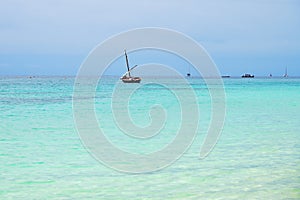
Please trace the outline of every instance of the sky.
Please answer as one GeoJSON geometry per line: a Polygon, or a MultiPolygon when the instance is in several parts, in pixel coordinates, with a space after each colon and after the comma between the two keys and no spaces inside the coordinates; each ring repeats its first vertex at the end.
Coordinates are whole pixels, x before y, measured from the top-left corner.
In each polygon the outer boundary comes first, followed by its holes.
{"type": "MultiPolygon", "coordinates": [[[[204,47],[216,64],[221,74],[226,74],[234,76],[239,76],[244,73],[250,73],[260,76],[266,76],[271,73],[275,76],[282,76],[286,67],[290,76],[300,76],[300,1],[294,0],[253,0],[249,1],[227,0],[221,1],[213,0],[209,1],[193,0],[182,1],[176,0],[133,0],[121,1],[111,0],[107,1],[95,0],[33,0],[29,1],[21,0],[0,1],[0,75],[76,75],[80,66],[91,50],[100,43],[114,35],[134,28],[153,27],[161,27],[176,30],[191,37],[204,47]]],[[[116,75],[123,74],[123,71],[111,71],[116,75]]]]}

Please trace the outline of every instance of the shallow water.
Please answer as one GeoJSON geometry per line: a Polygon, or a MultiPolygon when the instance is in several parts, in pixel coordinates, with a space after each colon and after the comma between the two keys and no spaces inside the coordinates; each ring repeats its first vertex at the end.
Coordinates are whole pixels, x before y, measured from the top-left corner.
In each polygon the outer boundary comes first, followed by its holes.
{"type": "MultiPolygon", "coordinates": [[[[74,123],[72,107],[74,77],[39,77],[30,79],[25,77],[14,78],[1,77],[0,85],[0,199],[166,199],[300,199],[300,191],[300,79],[224,79],[226,95],[226,118],[221,137],[212,152],[204,159],[199,159],[199,152],[211,118],[211,106],[209,93],[202,80],[194,79],[189,80],[198,98],[200,113],[200,127],[194,142],[187,152],[173,164],[159,171],[143,174],[130,174],[118,172],[101,164],[90,155],[82,144],[74,123]]],[[[163,132],[148,140],[135,140],[125,135],[115,126],[110,104],[115,78],[106,78],[97,89],[95,100],[95,108],[100,126],[112,143],[120,148],[130,152],[148,153],[164,147],[173,137],[180,124],[180,111],[178,102],[172,92],[157,85],[144,86],[132,96],[129,106],[132,119],[139,127],[149,124],[149,108],[154,104],[161,104],[169,114],[163,132]]],[[[167,87],[174,89],[185,89],[185,86],[179,85],[175,81],[167,87]]]]}

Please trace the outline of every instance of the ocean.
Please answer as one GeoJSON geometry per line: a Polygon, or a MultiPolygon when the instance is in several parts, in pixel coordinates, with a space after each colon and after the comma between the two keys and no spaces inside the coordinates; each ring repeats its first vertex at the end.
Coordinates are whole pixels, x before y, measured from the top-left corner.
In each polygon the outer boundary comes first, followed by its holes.
{"type": "MultiPolygon", "coordinates": [[[[203,159],[199,158],[200,150],[211,121],[212,106],[209,90],[203,81],[193,77],[187,80],[197,98],[199,109],[199,125],[194,139],[188,149],[172,164],[147,173],[128,173],[98,161],[86,148],[74,120],[73,103],[79,99],[73,99],[74,77],[0,77],[0,199],[227,199],[300,199],[300,78],[258,78],[250,79],[232,78],[224,79],[226,115],[221,134],[212,151],[203,159]]],[[[136,138],[123,134],[116,121],[116,115],[124,112],[124,105],[117,99],[113,108],[111,105],[116,77],[106,77],[99,84],[93,97],[96,117],[100,127],[111,144],[129,153],[145,155],[155,152],[172,142],[182,122],[180,113],[182,106],[173,92],[179,90],[184,93],[187,88],[176,81],[171,82],[165,87],[158,84],[150,84],[139,88],[137,92],[133,93],[128,105],[131,120],[138,127],[147,127],[151,122],[149,111],[153,105],[160,105],[167,114],[162,131],[148,138],[136,138]]],[[[106,156],[113,158],[118,156],[109,151],[105,151],[106,156]]],[[[121,91],[133,85],[123,85],[121,91]]],[[[90,117],[86,117],[86,122],[88,127],[90,117]]],[[[186,93],[185,98],[189,98],[190,93],[186,93]]],[[[190,117],[187,122],[194,120],[190,117]]],[[[153,158],[152,164],[157,161],[153,158]]],[[[135,166],[139,166],[138,160],[135,166]]]]}

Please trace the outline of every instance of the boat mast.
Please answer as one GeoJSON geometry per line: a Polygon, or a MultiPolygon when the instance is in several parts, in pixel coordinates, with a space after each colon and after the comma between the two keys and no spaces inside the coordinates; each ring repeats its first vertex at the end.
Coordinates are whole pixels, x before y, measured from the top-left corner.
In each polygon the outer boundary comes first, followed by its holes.
{"type": "Polygon", "coordinates": [[[287,68],[286,66],[285,71],[284,77],[288,77],[287,68]]]}
{"type": "Polygon", "coordinates": [[[286,68],[286,72],[285,70],[286,78],[288,76],[287,67],[286,68]]]}
{"type": "Polygon", "coordinates": [[[127,50],[124,50],[126,59],[126,63],[129,77],[131,76],[130,73],[129,65],[128,58],[126,51],[127,50]]]}

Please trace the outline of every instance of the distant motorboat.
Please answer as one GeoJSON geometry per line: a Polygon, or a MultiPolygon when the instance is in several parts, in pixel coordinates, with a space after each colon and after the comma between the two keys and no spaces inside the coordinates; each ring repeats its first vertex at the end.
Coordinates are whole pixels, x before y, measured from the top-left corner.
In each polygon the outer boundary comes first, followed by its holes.
{"type": "Polygon", "coordinates": [[[230,78],[230,75],[222,75],[222,78],[230,78]]]}
{"type": "Polygon", "coordinates": [[[186,73],[187,77],[189,77],[191,76],[190,70],[190,66],[189,65],[188,71],[187,75],[186,73]]]}
{"type": "Polygon", "coordinates": [[[135,67],[129,68],[129,64],[128,57],[126,51],[127,50],[124,50],[126,61],[127,71],[120,79],[125,83],[140,83],[141,79],[140,77],[135,77],[131,76],[130,72],[135,68],[137,67],[137,65],[133,66],[135,67]]]}
{"type": "Polygon", "coordinates": [[[242,75],[242,78],[254,78],[254,75],[249,74],[246,74],[242,75]]]}

